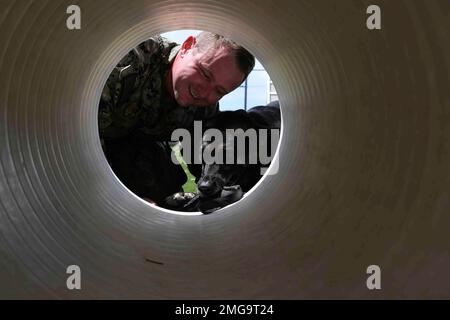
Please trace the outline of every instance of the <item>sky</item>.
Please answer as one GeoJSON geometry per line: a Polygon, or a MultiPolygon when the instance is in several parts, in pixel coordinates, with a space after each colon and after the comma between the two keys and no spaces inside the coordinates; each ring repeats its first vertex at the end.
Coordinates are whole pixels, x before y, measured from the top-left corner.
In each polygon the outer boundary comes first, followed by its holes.
{"type": "MultiPolygon", "coordinates": [[[[269,76],[260,62],[256,59],[255,69],[249,74],[247,84],[247,107],[249,108],[260,105],[265,105],[268,103],[267,98],[268,82],[269,76]]],[[[245,92],[244,87],[241,86],[221,99],[219,102],[221,110],[235,110],[244,108],[245,92]]],[[[180,44],[189,36],[191,35],[196,36],[200,31],[196,30],[179,30],[177,31],[163,33],[162,36],[170,40],[180,44]]]]}

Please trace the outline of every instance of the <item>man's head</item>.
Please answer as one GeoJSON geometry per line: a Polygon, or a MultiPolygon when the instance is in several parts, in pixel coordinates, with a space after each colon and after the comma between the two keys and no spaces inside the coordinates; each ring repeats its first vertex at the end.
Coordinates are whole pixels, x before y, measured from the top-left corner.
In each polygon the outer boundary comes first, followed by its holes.
{"type": "Polygon", "coordinates": [[[183,43],[173,63],[168,85],[169,91],[173,91],[174,98],[179,105],[183,107],[190,106],[207,106],[217,103],[222,96],[236,89],[245,79],[254,67],[255,61],[254,57],[245,49],[232,41],[218,35],[207,32],[202,32],[196,37],[189,37],[183,43]]]}

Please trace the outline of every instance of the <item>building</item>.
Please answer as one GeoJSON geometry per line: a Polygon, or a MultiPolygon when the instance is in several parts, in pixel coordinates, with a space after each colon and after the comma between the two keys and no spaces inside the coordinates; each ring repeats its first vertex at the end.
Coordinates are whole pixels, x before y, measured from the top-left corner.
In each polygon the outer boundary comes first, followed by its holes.
{"type": "Polygon", "coordinates": [[[276,91],[275,87],[270,77],[268,77],[267,84],[267,103],[269,103],[273,101],[278,100],[278,95],[276,91]]]}

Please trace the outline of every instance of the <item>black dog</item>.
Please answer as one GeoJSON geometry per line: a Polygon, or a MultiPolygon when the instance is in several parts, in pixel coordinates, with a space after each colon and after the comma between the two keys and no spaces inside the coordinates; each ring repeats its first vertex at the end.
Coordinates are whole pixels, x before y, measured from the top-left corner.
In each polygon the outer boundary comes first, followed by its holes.
{"type": "MultiPolygon", "coordinates": [[[[259,181],[262,176],[262,167],[266,167],[270,164],[262,164],[259,160],[258,156],[253,157],[257,159],[256,163],[251,163],[250,159],[253,154],[250,154],[251,150],[255,151],[259,153],[259,149],[263,144],[260,142],[266,143],[265,149],[269,154],[273,154],[275,150],[271,150],[271,142],[270,129],[280,129],[281,125],[279,103],[275,102],[265,106],[253,107],[247,111],[243,110],[221,112],[215,117],[207,121],[204,125],[205,130],[213,128],[217,129],[223,133],[228,129],[241,129],[245,131],[249,129],[254,129],[258,134],[260,129],[267,129],[268,135],[266,141],[262,141],[261,136],[257,134],[258,144],[258,149],[251,149],[247,140],[245,159],[240,161],[245,163],[239,163],[236,156],[233,164],[203,164],[201,176],[197,184],[198,190],[198,194],[186,193],[178,193],[166,198],[167,207],[177,210],[188,211],[201,211],[204,213],[210,213],[227,205],[237,201],[259,181]]],[[[204,139],[202,145],[203,148],[207,148],[212,142],[204,139]]],[[[230,146],[225,143],[218,148],[223,148],[224,154],[230,146]]],[[[231,147],[235,147],[234,143],[231,147]]]]}

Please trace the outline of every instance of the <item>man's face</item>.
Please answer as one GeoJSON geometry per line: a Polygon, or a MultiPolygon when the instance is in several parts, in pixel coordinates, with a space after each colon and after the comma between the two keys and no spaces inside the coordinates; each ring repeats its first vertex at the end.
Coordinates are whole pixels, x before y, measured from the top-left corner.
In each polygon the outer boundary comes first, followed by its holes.
{"type": "Polygon", "coordinates": [[[196,39],[190,36],[183,44],[172,66],[172,86],[175,99],[179,105],[183,107],[190,106],[208,106],[216,103],[226,94],[232,91],[240,85],[244,79],[244,75],[237,67],[234,56],[227,50],[223,48],[200,51],[194,47],[196,39]]]}

